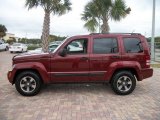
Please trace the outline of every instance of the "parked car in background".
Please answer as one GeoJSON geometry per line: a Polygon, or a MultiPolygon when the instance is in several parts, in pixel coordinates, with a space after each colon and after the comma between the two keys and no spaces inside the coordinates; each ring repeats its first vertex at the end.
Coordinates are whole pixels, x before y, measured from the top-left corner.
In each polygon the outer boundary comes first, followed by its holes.
{"type": "MultiPolygon", "coordinates": [[[[58,44],[57,44],[53,43],[55,44],[50,44],[49,47],[49,51],[52,52],[60,45],[58,44]]],[[[38,53],[42,53],[42,51],[43,53],[42,48],[36,48],[38,49],[28,51],[28,53],[33,53],[37,54],[38,53]]]]}
{"type": "Polygon", "coordinates": [[[0,39],[0,50],[5,50],[6,52],[9,48],[9,44],[4,42],[4,41],[0,39]]]}
{"type": "Polygon", "coordinates": [[[76,41],[74,41],[74,43],[73,41],[71,45],[75,47],[82,48],[82,44],[80,42],[76,41]]]}
{"type": "MultiPolygon", "coordinates": [[[[95,34],[76,36],[67,39],[52,52],[46,53],[36,54],[18,55],[13,57],[12,65],[12,70],[8,72],[8,78],[10,83],[15,85],[18,92],[23,95],[28,96],[36,95],[40,91],[42,84],[65,83],[92,83],[110,83],[113,90],[116,94],[122,95],[126,95],[132,93],[136,86],[137,82],[150,77],[153,75],[153,70],[150,66],[150,53],[148,44],[145,37],[141,34],[135,33],[113,34],[111,33],[109,34],[95,34]],[[76,49],[71,48],[73,42],[77,42],[81,43],[82,47],[81,48],[77,47],[76,49]]],[[[145,87],[148,89],[148,86],[145,87]]]]}
{"type": "Polygon", "coordinates": [[[76,47],[71,44],[70,44],[67,49],[70,51],[80,51],[84,49],[81,47],[76,47]]]}
{"type": "Polygon", "coordinates": [[[13,44],[9,46],[9,50],[11,53],[16,52],[27,52],[28,47],[26,47],[28,46],[22,43],[13,43],[13,44]]]}
{"type": "Polygon", "coordinates": [[[50,44],[60,44],[64,41],[53,41],[55,42],[51,42],[50,44]]]}

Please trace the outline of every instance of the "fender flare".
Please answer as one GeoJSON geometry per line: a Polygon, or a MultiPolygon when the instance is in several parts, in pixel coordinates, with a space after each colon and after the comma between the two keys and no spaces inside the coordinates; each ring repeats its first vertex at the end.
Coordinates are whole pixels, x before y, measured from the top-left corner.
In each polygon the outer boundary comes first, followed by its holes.
{"type": "Polygon", "coordinates": [[[141,74],[141,66],[138,62],[134,61],[127,61],[123,62],[122,61],[118,62],[114,62],[108,67],[107,71],[107,75],[104,77],[108,80],[112,80],[111,79],[114,74],[116,70],[122,69],[126,70],[124,69],[134,69],[136,72],[137,78],[139,81],[142,80],[143,76],[141,74]]]}
{"type": "Polygon", "coordinates": [[[35,70],[40,74],[40,78],[41,77],[43,82],[45,83],[49,83],[50,79],[49,75],[46,69],[42,63],[36,62],[24,62],[26,63],[21,63],[15,64],[14,69],[13,67],[13,71],[15,71],[15,73],[14,78],[15,76],[17,71],[21,70],[25,70],[29,69],[30,71],[30,69],[35,70]]]}

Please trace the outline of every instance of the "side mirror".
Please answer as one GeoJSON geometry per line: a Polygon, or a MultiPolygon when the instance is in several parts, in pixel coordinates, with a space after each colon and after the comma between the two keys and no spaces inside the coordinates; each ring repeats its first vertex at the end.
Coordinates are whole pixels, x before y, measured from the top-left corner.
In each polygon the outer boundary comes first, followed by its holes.
{"type": "Polygon", "coordinates": [[[67,55],[67,51],[68,50],[64,49],[60,51],[59,54],[60,56],[65,57],[67,55]]]}

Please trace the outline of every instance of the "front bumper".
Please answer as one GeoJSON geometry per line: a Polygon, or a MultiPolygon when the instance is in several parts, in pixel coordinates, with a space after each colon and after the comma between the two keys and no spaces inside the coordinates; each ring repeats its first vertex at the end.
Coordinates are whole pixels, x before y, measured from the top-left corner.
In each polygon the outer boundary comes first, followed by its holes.
{"type": "Polygon", "coordinates": [[[13,81],[14,83],[13,79],[14,80],[15,71],[8,71],[7,76],[10,83],[14,84],[13,81]]]}

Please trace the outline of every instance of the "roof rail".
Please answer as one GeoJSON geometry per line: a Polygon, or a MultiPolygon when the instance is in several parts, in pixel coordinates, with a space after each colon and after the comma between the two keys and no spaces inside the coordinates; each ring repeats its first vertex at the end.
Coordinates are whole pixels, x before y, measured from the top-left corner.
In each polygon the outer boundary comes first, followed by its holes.
{"type": "Polygon", "coordinates": [[[132,35],[142,35],[139,33],[92,33],[88,35],[92,35],[105,34],[119,34],[132,35]]]}

